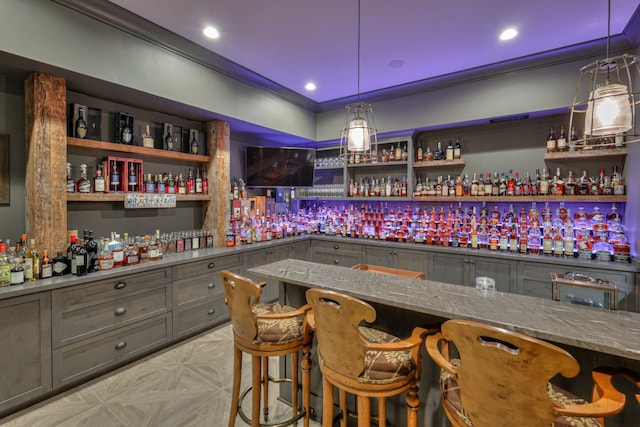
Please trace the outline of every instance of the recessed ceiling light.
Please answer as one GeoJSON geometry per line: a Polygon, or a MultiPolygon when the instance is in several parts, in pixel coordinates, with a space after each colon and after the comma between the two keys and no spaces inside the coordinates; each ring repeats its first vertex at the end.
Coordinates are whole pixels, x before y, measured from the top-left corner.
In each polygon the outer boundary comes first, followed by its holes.
{"type": "Polygon", "coordinates": [[[214,27],[210,26],[207,26],[203,31],[204,35],[209,38],[211,39],[215,39],[219,38],[219,34],[218,30],[214,27]]]}
{"type": "Polygon", "coordinates": [[[305,89],[308,91],[312,91],[316,90],[316,85],[312,82],[310,82],[305,85],[305,89]]]}
{"type": "Polygon", "coordinates": [[[500,34],[500,40],[506,41],[514,38],[518,35],[518,31],[514,28],[509,28],[505,30],[500,34]]]}

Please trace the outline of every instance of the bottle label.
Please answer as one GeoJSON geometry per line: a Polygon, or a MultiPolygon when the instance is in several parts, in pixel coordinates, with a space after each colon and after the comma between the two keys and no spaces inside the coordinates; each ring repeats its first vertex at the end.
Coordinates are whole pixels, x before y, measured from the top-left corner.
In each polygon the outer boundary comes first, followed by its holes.
{"type": "Polygon", "coordinates": [[[85,126],[83,122],[82,124],[78,124],[78,125],[76,128],[76,137],[79,138],[83,139],[85,138],[87,134],[87,130],[86,125],[85,126]]]}
{"type": "Polygon", "coordinates": [[[565,255],[566,256],[572,257],[574,252],[574,243],[573,239],[566,239],[564,243],[564,247],[565,255]]]}
{"type": "Polygon", "coordinates": [[[24,273],[24,277],[27,281],[33,278],[33,259],[28,257],[23,265],[24,273]]]}
{"type": "Polygon", "coordinates": [[[67,180],[66,185],[66,191],[71,193],[75,192],[75,185],[73,181],[74,180],[67,180]]]}
{"type": "Polygon", "coordinates": [[[153,248],[148,251],[148,258],[153,259],[157,258],[159,257],[159,253],[157,249],[155,248],[153,248]]]}
{"type": "Polygon", "coordinates": [[[112,253],[114,263],[122,263],[124,259],[124,254],[123,250],[113,250],[112,253]]]}
{"type": "Polygon", "coordinates": [[[89,193],[91,192],[91,188],[90,181],[86,179],[82,180],[81,179],[78,190],[81,193],[89,193]]]}
{"type": "Polygon", "coordinates": [[[547,151],[554,151],[556,148],[556,140],[550,139],[552,140],[547,140],[547,151]]]}
{"type": "Polygon", "coordinates": [[[0,287],[2,286],[6,286],[10,285],[11,281],[11,272],[9,263],[4,265],[0,266],[0,287]]]}
{"type": "Polygon", "coordinates": [[[105,188],[105,183],[104,179],[96,179],[94,183],[94,187],[96,192],[104,192],[105,188]]]}
{"type": "Polygon", "coordinates": [[[10,274],[10,284],[13,285],[20,284],[24,283],[24,272],[21,268],[19,271],[11,271],[10,274]]]}
{"type": "Polygon", "coordinates": [[[53,271],[58,275],[62,275],[66,269],[67,268],[67,264],[61,261],[60,261],[53,263],[53,271]]]}
{"type": "Polygon", "coordinates": [[[98,262],[99,268],[101,270],[105,270],[112,269],[114,264],[114,259],[112,258],[100,258],[98,262]]]}
{"type": "Polygon", "coordinates": [[[564,151],[566,149],[567,143],[566,139],[564,138],[559,138],[557,141],[557,146],[558,150],[564,151]]]}
{"type": "Polygon", "coordinates": [[[553,245],[553,241],[550,239],[544,239],[543,242],[543,253],[546,254],[551,254],[552,252],[553,245]]]}
{"type": "Polygon", "coordinates": [[[562,255],[564,247],[564,243],[563,240],[555,240],[554,249],[555,256],[556,255],[562,255]]]}
{"type": "Polygon", "coordinates": [[[53,273],[53,265],[51,264],[42,264],[41,269],[41,278],[43,279],[52,277],[53,273]]]}

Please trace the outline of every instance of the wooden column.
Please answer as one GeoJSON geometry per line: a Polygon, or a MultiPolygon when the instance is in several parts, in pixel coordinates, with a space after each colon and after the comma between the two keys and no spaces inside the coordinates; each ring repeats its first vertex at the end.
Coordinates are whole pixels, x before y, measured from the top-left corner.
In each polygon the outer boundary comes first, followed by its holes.
{"type": "Polygon", "coordinates": [[[38,250],[48,249],[50,257],[54,257],[57,251],[64,251],[66,247],[67,214],[66,179],[66,83],[64,79],[40,73],[33,73],[25,81],[25,115],[26,165],[25,188],[26,231],[29,238],[34,238],[38,250]]]}
{"type": "Polygon", "coordinates": [[[205,123],[207,151],[211,159],[207,172],[207,176],[209,183],[209,192],[212,198],[203,205],[203,228],[212,232],[214,239],[214,247],[225,247],[226,233],[230,218],[230,207],[229,196],[231,188],[230,179],[230,127],[228,122],[222,121],[211,121],[205,123]]]}

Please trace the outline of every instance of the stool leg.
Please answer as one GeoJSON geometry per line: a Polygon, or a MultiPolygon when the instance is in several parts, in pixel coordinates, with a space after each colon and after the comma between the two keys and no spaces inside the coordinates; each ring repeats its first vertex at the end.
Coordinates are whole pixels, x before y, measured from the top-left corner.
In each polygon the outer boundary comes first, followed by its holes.
{"type": "Polygon", "coordinates": [[[407,414],[407,427],[417,427],[418,422],[419,398],[418,391],[418,387],[415,383],[408,391],[406,396],[407,414]]]}
{"type": "Polygon", "coordinates": [[[340,427],[347,427],[348,417],[347,398],[347,394],[345,390],[339,389],[339,400],[340,410],[342,414],[342,417],[340,421],[340,427]]]}
{"type": "Polygon", "coordinates": [[[231,408],[228,427],[234,427],[236,418],[237,418],[239,397],[241,379],[242,363],[242,351],[234,346],[234,365],[233,382],[232,397],[231,408]]]}
{"type": "Polygon", "coordinates": [[[311,363],[310,352],[308,348],[303,349],[302,372],[303,377],[302,380],[302,388],[303,406],[306,412],[304,420],[304,427],[309,427],[310,411],[310,377],[311,363]]]}
{"type": "Polygon", "coordinates": [[[386,414],[386,399],[385,397],[382,397],[378,398],[378,413],[379,419],[378,426],[381,427],[386,427],[386,423],[387,419],[386,414]]]}
{"type": "Polygon", "coordinates": [[[298,390],[299,380],[298,376],[299,362],[299,352],[297,351],[291,354],[292,380],[291,386],[292,400],[292,416],[295,417],[298,411],[299,404],[298,401],[298,390]]]}
{"type": "Polygon", "coordinates": [[[264,404],[263,407],[263,411],[264,421],[266,422],[268,421],[269,411],[269,361],[268,357],[262,357],[262,368],[263,394],[264,392],[263,399],[264,404]]]}
{"type": "Polygon", "coordinates": [[[360,394],[357,398],[357,405],[358,427],[370,427],[370,398],[365,396],[360,396],[360,394]]]}
{"type": "Polygon", "coordinates": [[[323,376],[323,408],[322,423],[322,427],[332,427],[333,423],[333,404],[334,400],[333,398],[334,388],[332,384],[327,380],[323,376]]]}
{"type": "Polygon", "coordinates": [[[252,423],[252,427],[259,427],[260,419],[260,409],[261,387],[261,357],[252,355],[252,415],[251,419],[252,423]]]}

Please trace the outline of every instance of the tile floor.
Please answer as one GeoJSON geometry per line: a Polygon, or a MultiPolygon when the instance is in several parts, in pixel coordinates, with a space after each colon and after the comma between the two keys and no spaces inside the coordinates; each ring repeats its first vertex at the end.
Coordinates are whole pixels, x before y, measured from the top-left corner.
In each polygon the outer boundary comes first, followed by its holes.
{"type": "MultiPolygon", "coordinates": [[[[210,427],[228,426],[233,367],[233,342],[231,326],[227,324],[174,346],[40,403],[4,419],[0,419],[0,425],[7,427],[73,427],[81,426],[104,427],[124,426],[177,427],[187,426],[210,427]]],[[[276,415],[291,411],[289,407],[276,399],[277,387],[270,387],[270,413],[276,415]]],[[[243,367],[242,391],[250,382],[250,358],[245,355],[243,367]]],[[[239,416],[235,426],[246,426],[239,416]]],[[[250,413],[250,397],[244,400],[248,406],[246,413],[250,413]]],[[[277,367],[274,359],[269,368],[277,367]]],[[[312,422],[312,427],[317,427],[320,423],[312,422]]]]}

